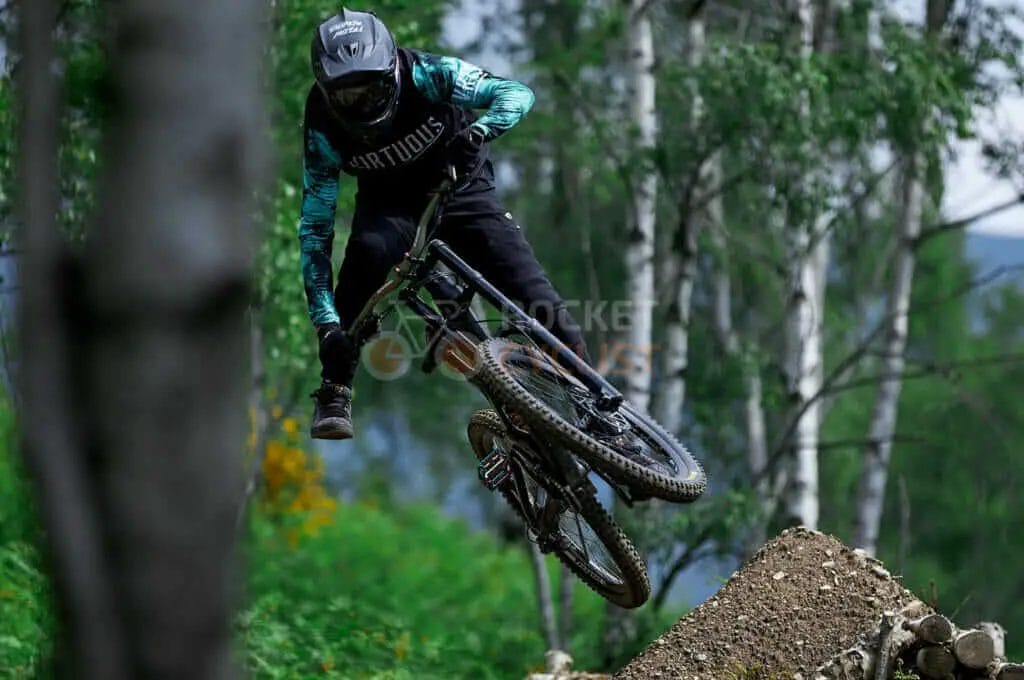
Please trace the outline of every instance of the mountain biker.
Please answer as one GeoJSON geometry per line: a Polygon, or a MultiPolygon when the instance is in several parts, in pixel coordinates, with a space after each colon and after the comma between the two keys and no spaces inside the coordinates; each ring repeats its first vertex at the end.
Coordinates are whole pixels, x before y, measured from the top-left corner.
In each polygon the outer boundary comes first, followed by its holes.
{"type": "Polygon", "coordinates": [[[519,226],[499,203],[486,144],[515,126],[531,108],[535,97],[527,85],[495,76],[459,59],[398,47],[386,25],[372,13],[344,9],[319,25],[313,36],[311,59],[315,80],[305,104],[304,186],[299,233],[302,271],[309,314],[319,340],[322,384],[315,392],[311,436],[321,439],[352,438],[351,389],[360,348],[345,331],[411,245],[418,219],[449,164],[457,171],[456,187],[437,234],[474,268],[534,316],[572,349],[586,356],[581,332],[539,264],[519,226]],[[357,177],[357,196],[351,231],[333,294],[331,257],[339,172],[357,177]],[[471,109],[487,109],[478,119],[471,109]]]}

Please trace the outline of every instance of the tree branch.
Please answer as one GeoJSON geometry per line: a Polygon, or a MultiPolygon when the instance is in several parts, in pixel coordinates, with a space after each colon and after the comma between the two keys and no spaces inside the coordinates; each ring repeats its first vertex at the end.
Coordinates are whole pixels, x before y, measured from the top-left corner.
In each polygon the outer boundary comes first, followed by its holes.
{"type": "Polygon", "coordinates": [[[967,217],[933,226],[923,231],[915,240],[913,244],[914,248],[919,248],[928,241],[937,236],[953,231],[965,229],[975,222],[995,215],[1024,204],[1024,191],[1013,199],[986,209],[967,217]]]}
{"type": "Polygon", "coordinates": [[[614,146],[604,133],[603,126],[601,122],[593,112],[572,81],[561,70],[553,70],[551,74],[556,83],[569,91],[577,103],[579,111],[588,122],[604,148],[607,156],[628,192],[633,193],[635,188],[630,167],[624,158],[616,151],[614,146]]]}
{"type": "MultiPolygon", "coordinates": [[[[847,356],[842,359],[823,381],[820,389],[813,395],[791,416],[781,434],[777,437],[765,469],[761,475],[767,475],[780,460],[785,451],[785,445],[800,419],[812,403],[827,396],[858,387],[874,384],[882,380],[890,379],[894,376],[875,376],[871,379],[849,382],[837,387],[835,383],[849,370],[857,364],[867,355],[878,354],[870,348],[874,342],[888,326],[893,314],[888,314],[879,320],[875,326],[847,356]]],[[[1024,272],[1024,264],[998,267],[975,279],[948,295],[925,301],[917,305],[917,309],[932,308],[959,298],[998,279],[1010,272],[1024,272]]]]}
{"type": "Polygon", "coordinates": [[[704,556],[700,554],[700,551],[710,539],[712,531],[710,524],[698,536],[696,540],[690,543],[673,563],[661,580],[654,596],[651,601],[651,606],[654,611],[660,611],[676,578],[685,568],[704,556]]]}
{"type": "MultiPolygon", "coordinates": [[[[855,438],[820,442],[818,446],[819,452],[831,450],[854,448],[858,449],[883,443],[877,439],[865,437],[866,438],[855,438]]],[[[895,434],[887,440],[893,443],[924,443],[928,441],[925,437],[917,435],[905,435],[895,434]]]]}
{"type": "Polygon", "coordinates": [[[977,368],[1019,363],[1024,362],[1024,353],[990,357],[984,357],[944,363],[929,362],[922,365],[914,371],[904,371],[900,373],[885,372],[860,378],[834,386],[829,390],[830,394],[856,389],[860,387],[875,385],[882,382],[895,379],[911,380],[939,376],[953,376],[960,368],[977,368]]]}

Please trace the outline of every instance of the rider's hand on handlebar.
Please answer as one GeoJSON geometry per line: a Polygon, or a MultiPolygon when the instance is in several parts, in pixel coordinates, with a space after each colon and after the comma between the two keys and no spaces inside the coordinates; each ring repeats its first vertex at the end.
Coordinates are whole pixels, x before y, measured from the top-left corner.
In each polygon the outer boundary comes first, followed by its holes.
{"type": "Polygon", "coordinates": [[[459,132],[448,144],[448,161],[462,173],[468,168],[475,168],[482,147],[485,142],[484,133],[477,127],[470,125],[459,132]]]}

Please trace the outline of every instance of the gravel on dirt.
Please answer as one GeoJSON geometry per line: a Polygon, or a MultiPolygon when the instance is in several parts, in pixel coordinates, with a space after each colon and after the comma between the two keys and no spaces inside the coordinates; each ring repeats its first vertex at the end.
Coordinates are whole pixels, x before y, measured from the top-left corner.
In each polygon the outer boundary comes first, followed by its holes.
{"type": "Polygon", "coordinates": [[[805,674],[855,642],[858,635],[875,627],[883,610],[898,610],[918,600],[873,559],[826,534],[799,528],[788,530],[761,548],[716,594],[678,622],[613,677],[624,680],[784,680],[799,672],[805,674]]]}

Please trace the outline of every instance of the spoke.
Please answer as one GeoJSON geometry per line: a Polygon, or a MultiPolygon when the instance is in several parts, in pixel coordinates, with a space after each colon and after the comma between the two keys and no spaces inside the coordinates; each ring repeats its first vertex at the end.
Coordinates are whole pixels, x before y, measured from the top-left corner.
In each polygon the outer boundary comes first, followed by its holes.
{"type": "Polygon", "coordinates": [[[584,555],[588,562],[593,563],[591,558],[586,544],[588,539],[584,536],[582,527],[578,513],[573,512],[573,516],[577,527],[578,532],[583,544],[583,549],[584,555]]]}

